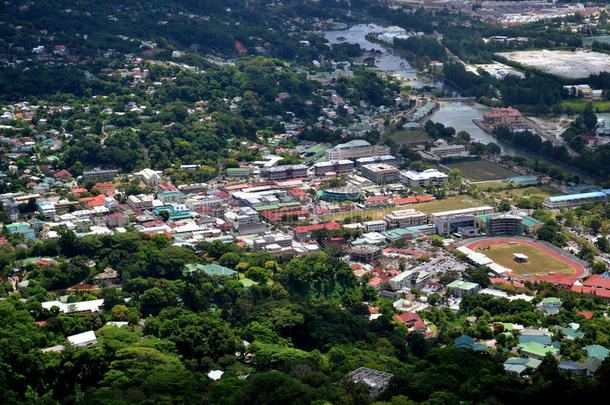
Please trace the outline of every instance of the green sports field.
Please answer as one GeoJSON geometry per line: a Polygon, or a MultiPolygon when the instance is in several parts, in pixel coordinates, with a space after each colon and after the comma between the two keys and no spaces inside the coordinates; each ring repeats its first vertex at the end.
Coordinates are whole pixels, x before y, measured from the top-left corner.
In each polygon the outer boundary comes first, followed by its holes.
{"type": "Polygon", "coordinates": [[[477,160],[473,161],[470,161],[451,163],[444,165],[452,169],[459,169],[463,176],[473,181],[483,181],[498,180],[513,177],[517,175],[516,173],[512,171],[499,166],[484,160],[477,160]]]}
{"type": "Polygon", "coordinates": [[[546,274],[550,272],[570,274],[574,272],[573,268],[557,259],[532,246],[518,243],[510,244],[506,242],[498,243],[483,244],[478,246],[473,250],[484,254],[497,263],[512,270],[516,274],[538,274],[542,273],[546,274]],[[528,256],[528,263],[517,263],[513,258],[514,253],[520,253],[528,256]]]}
{"type": "Polygon", "coordinates": [[[380,208],[358,211],[344,212],[333,214],[328,214],[324,216],[324,221],[340,221],[347,217],[360,216],[363,218],[369,218],[373,220],[382,219],[385,215],[398,210],[413,208],[426,214],[430,214],[436,212],[455,210],[482,206],[487,205],[482,201],[473,199],[473,198],[464,194],[459,196],[453,196],[440,200],[433,200],[429,202],[420,203],[401,206],[380,208]]]}
{"type": "Polygon", "coordinates": [[[387,137],[393,140],[398,144],[406,144],[422,142],[429,141],[432,139],[424,130],[418,129],[413,130],[395,130],[389,133],[387,137]]]}

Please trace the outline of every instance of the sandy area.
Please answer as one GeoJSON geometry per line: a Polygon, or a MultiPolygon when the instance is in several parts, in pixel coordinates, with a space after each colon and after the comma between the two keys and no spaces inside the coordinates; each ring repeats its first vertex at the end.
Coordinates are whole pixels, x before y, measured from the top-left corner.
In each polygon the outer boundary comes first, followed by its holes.
{"type": "Polygon", "coordinates": [[[572,52],[568,51],[561,51],[542,50],[538,51],[522,51],[498,53],[498,55],[520,63],[524,65],[536,67],[545,72],[569,78],[585,78],[592,74],[597,74],[603,71],[610,71],[610,56],[599,52],[579,51],[572,52]]]}

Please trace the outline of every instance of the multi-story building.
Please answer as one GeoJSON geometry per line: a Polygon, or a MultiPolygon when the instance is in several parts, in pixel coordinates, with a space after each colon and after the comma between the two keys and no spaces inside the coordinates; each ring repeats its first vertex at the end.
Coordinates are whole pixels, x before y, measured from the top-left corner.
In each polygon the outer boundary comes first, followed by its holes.
{"type": "Polygon", "coordinates": [[[186,200],[186,195],[180,191],[167,191],[158,194],[158,198],[165,204],[183,204],[186,200]]]}
{"type": "Polygon", "coordinates": [[[523,126],[525,122],[521,114],[518,110],[511,107],[502,108],[501,106],[496,108],[492,108],[492,111],[484,114],[483,119],[485,123],[492,128],[500,126],[510,127],[519,126],[523,126]]]}
{"type": "Polygon", "coordinates": [[[447,285],[447,291],[455,297],[461,297],[465,295],[472,295],[479,291],[482,288],[479,284],[471,282],[459,280],[456,280],[451,283],[447,285]]]}
{"type": "Polygon", "coordinates": [[[129,224],[129,217],[126,215],[122,213],[114,213],[105,217],[107,225],[111,227],[120,227],[125,226],[129,224]]]}
{"type": "Polygon", "coordinates": [[[478,232],[477,220],[475,216],[471,215],[466,215],[462,216],[458,216],[445,218],[437,218],[434,222],[437,228],[437,234],[444,236],[448,236],[454,233],[457,233],[463,236],[472,236],[477,234],[478,232]]]}
{"type": "Polygon", "coordinates": [[[425,187],[431,185],[439,185],[448,181],[448,175],[439,171],[435,169],[428,169],[422,172],[411,171],[411,170],[402,172],[400,175],[400,179],[402,183],[410,187],[425,187]]]}
{"type": "Polygon", "coordinates": [[[23,236],[24,240],[30,240],[35,238],[35,233],[33,229],[31,229],[29,224],[25,222],[19,223],[14,223],[6,225],[5,226],[10,234],[19,234],[23,236]]]}
{"type": "Polygon", "coordinates": [[[326,157],[329,161],[345,159],[356,159],[364,157],[387,155],[390,154],[390,148],[379,145],[372,145],[368,142],[364,140],[351,140],[353,141],[338,145],[333,148],[326,151],[326,157]]]}
{"type": "Polygon", "coordinates": [[[54,203],[47,201],[38,200],[36,203],[37,209],[38,212],[43,215],[48,219],[54,218],[56,211],[54,203]]]}
{"type": "Polygon", "coordinates": [[[394,156],[390,155],[383,155],[381,156],[375,156],[359,158],[355,160],[356,164],[356,167],[360,167],[364,165],[376,163],[383,163],[395,166],[399,163],[394,156]]]}
{"type": "Polygon", "coordinates": [[[358,246],[354,246],[346,250],[350,256],[351,260],[356,262],[372,264],[381,259],[382,253],[382,249],[378,247],[366,245],[360,245],[358,246]]]}
{"type": "Polygon", "coordinates": [[[146,168],[136,173],[135,172],[135,176],[144,182],[145,184],[155,186],[159,185],[161,181],[161,178],[159,174],[160,172],[147,168],[146,168]]]}
{"type": "Polygon", "coordinates": [[[118,170],[112,169],[101,169],[97,168],[90,171],[84,171],[82,175],[83,181],[94,180],[113,180],[119,174],[118,170]]]}
{"type": "Polygon", "coordinates": [[[441,146],[431,147],[429,152],[440,158],[447,157],[459,156],[463,156],[467,155],[467,153],[465,145],[457,144],[446,144],[441,146]]]}
{"type": "Polygon", "coordinates": [[[354,164],[351,160],[343,159],[342,160],[321,162],[316,163],[313,165],[314,169],[314,174],[317,176],[322,176],[328,173],[334,173],[338,174],[351,173],[354,168],[354,164]]]}
{"type": "Polygon", "coordinates": [[[427,216],[423,213],[414,209],[406,209],[394,211],[384,217],[384,221],[388,224],[388,228],[403,228],[425,224],[427,221],[427,216]]]}
{"type": "Polygon", "coordinates": [[[14,222],[18,220],[19,216],[19,211],[18,204],[14,201],[10,199],[3,202],[3,207],[5,211],[9,217],[12,222],[14,222]]]}
{"type": "Polygon", "coordinates": [[[307,177],[307,167],[301,164],[297,164],[295,165],[283,165],[271,167],[267,169],[267,175],[268,179],[272,181],[280,180],[295,179],[293,178],[307,177]]]}
{"type": "Polygon", "coordinates": [[[430,214],[430,218],[431,222],[435,221],[439,218],[446,218],[459,216],[470,215],[477,216],[490,214],[494,213],[494,208],[490,206],[480,206],[482,207],[477,207],[455,210],[434,213],[430,214]]]}
{"type": "Polygon", "coordinates": [[[153,196],[148,195],[139,194],[141,195],[130,195],[127,199],[127,205],[131,208],[135,210],[144,210],[153,208],[153,196]]]}
{"type": "Polygon", "coordinates": [[[312,225],[302,226],[298,226],[293,228],[293,232],[294,236],[297,241],[306,241],[311,239],[313,231],[325,229],[327,231],[333,231],[338,230],[342,227],[335,222],[330,222],[328,223],[316,224],[312,225]]]}
{"type": "Polygon", "coordinates": [[[485,226],[486,233],[490,235],[518,235],[522,234],[524,229],[522,219],[521,217],[509,214],[501,214],[499,215],[489,216],[486,221],[485,226]]]}
{"type": "Polygon", "coordinates": [[[227,211],[224,215],[226,221],[232,223],[234,229],[239,230],[240,226],[242,227],[246,225],[254,224],[258,224],[260,221],[259,215],[257,211],[250,207],[241,207],[235,210],[227,211]]]}
{"type": "Polygon", "coordinates": [[[589,202],[602,201],[607,201],[610,197],[610,188],[596,192],[592,192],[548,197],[544,201],[544,205],[549,208],[572,207],[581,205],[589,202]]]}
{"type": "Polygon", "coordinates": [[[381,220],[376,220],[372,221],[369,221],[363,222],[363,226],[365,231],[368,232],[382,232],[386,231],[387,227],[387,223],[385,221],[381,220]]]}
{"type": "Polygon", "coordinates": [[[362,176],[378,184],[383,183],[390,183],[399,180],[400,176],[400,171],[395,167],[388,164],[382,163],[375,163],[362,166],[361,168],[362,176]]]}

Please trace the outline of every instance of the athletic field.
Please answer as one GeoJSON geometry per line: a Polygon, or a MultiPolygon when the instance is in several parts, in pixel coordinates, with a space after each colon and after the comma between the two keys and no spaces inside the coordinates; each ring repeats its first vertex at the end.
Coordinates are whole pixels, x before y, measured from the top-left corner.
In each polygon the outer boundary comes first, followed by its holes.
{"type": "Polygon", "coordinates": [[[453,163],[449,163],[445,165],[451,169],[459,169],[463,176],[473,181],[485,181],[505,179],[516,176],[517,173],[484,160],[476,160],[472,161],[468,161],[453,163]]]}
{"type": "Polygon", "coordinates": [[[535,274],[546,274],[551,273],[560,274],[572,274],[575,270],[573,266],[566,262],[567,260],[544,248],[533,243],[501,241],[492,241],[475,242],[475,246],[470,248],[477,252],[484,254],[492,260],[504,267],[511,269],[513,273],[518,275],[535,274]],[[520,253],[526,255],[529,260],[525,263],[517,263],[513,258],[515,253],[520,253]]]}

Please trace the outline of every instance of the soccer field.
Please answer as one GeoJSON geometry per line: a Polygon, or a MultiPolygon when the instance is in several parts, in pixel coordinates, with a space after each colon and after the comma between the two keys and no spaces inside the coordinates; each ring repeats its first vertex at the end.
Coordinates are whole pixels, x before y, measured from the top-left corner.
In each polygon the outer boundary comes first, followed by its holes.
{"type": "Polygon", "coordinates": [[[519,243],[497,242],[492,241],[483,243],[474,248],[475,251],[484,254],[497,263],[512,270],[516,274],[520,275],[527,274],[556,273],[571,274],[574,272],[574,268],[558,259],[551,254],[548,254],[544,251],[533,246],[519,243]],[[517,263],[513,258],[514,253],[520,253],[528,256],[528,263],[517,263]]]}
{"type": "Polygon", "coordinates": [[[448,197],[441,200],[433,200],[429,202],[373,209],[358,211],[343,212],[334,214],[329,214],[324,216],[324,221],[340,221],[347,217],[361,216],[365,221],[367,217],[373,220],[382,219],[385,215],[394,211],[413,208],[428,215],[435,212],[448,211],[482,206],[486,205],[482,201],[473,199],[472,197],[465,195],[448,197]]]}
{"type": "Polygon", "coordinates": [[[463,176],[473,181],[481,181],[498,180],[512,177],[518,175],[512,171],[499,166],[484,160],[476,160],[474,161],[467,161],[454,163],[450,163],[445,165],[451,169],[459,169],[463,176]]]}

